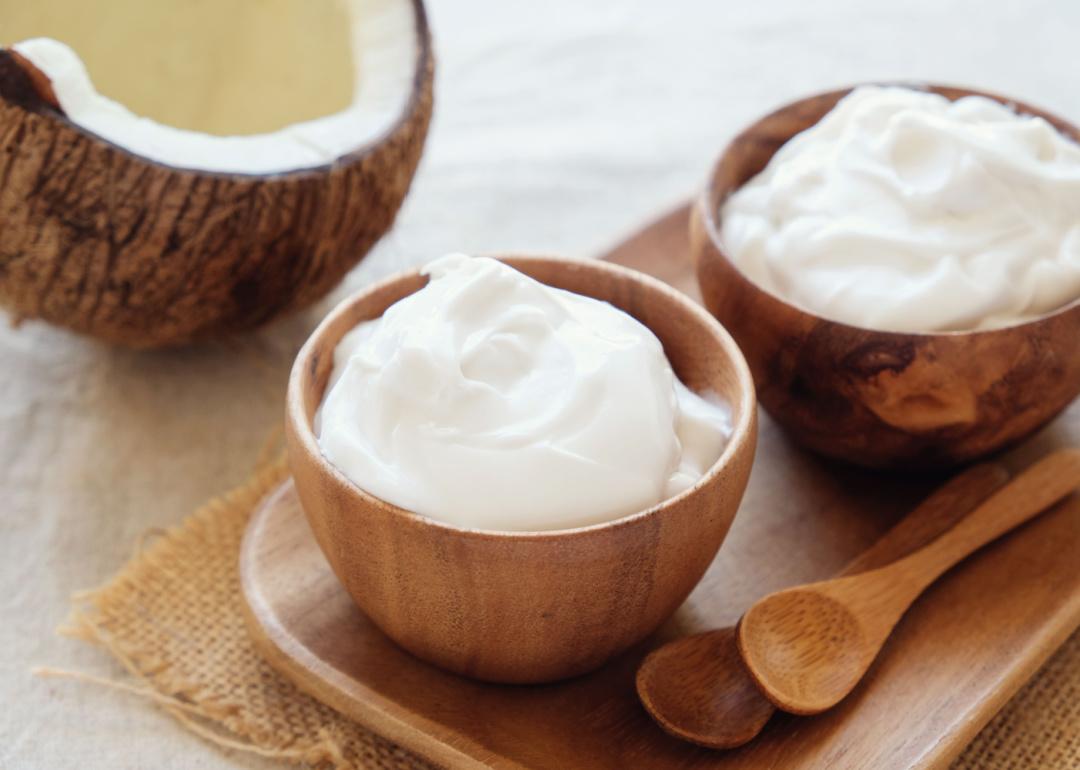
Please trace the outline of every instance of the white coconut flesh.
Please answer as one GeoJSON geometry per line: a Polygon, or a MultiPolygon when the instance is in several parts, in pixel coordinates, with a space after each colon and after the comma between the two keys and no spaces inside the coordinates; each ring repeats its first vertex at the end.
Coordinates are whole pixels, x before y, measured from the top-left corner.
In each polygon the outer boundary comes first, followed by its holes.
{"type": "Polygon", "coordinates": [[[388,131],[407,109],[418,64],[419,29],[412,0],[95,0],[0,0],[0,42],[18,52],[49,78],[61,108],[71,122],[135,154],[171,166],[218,172],[268,174],[321,166],[360,149],[388,131]]]}

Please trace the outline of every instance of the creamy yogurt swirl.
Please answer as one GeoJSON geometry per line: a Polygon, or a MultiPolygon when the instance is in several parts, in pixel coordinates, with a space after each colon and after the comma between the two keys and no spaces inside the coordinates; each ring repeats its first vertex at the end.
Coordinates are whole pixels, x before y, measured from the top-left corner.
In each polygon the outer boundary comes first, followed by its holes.
{"type": "Polygon", "coordinates": [[[824,317],[862,327],[917,332],[994,328],[1022,321],[1053,310],[1080,297],[1080,147],[1041,118],[1020,115],[993,99],[971,96],[953,102],[937,94],[896,87],[863,86],[843,98],[820,122],[786,142],[762,172],[730,196],[722,208],[722,240],[729,255],[747,278],[784,299],[824,317]]]}
{"type": "Polygon", "coordinates": [[[397,506],[465,528],[496,530],[550,530],[598,523],[641,511],[691,486],[718,458],[731,432],[730,410],[716,399],[696,396],[676,378],[656,336],[634,318],[604,302],[548,287],[494,259],[449,255],[426,266],[430,280],[424,288],[392,305],[379,319],[359,324],[337,344],[331,379],[317,419],[318,441],[324,456],[362,489],[397,506]]]}

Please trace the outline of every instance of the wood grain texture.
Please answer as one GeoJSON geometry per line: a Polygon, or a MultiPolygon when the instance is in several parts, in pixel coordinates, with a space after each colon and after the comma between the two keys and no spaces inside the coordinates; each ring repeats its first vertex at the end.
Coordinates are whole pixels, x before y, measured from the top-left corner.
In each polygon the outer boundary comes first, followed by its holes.
{"type": "Polygon", "coordinates": [[[776,711],[772,702],[763,695],[747,671],[737,644],[735,627],[729,626],[676,639],[649,653],[638,668],[635,685],[641,703],[656,723],[670,735],[706,748],[729,749],[746,744],[758,735],[776,711]]]}
{"type": "Polygon", "coordinates": [[[385,135],[326,166],[268,175],[213,173],[168,166],[141,158],[74,125],[58,110],[47,79],[10,51],[0,48],[0,218],[0,302],[17,318],[38,318],[115,343],[141,348],[177,345],[247,329],[311,304],[331,290],[391,226],[420,158],[431,115],[434,63],[425,12],[420,0],[414,0],[419,61],[412,95],[404,113],[385,135]]]}
{"type": "Polygon", "coordinates": [[[549,532],[490,532],[462,529],[401,509],[365,493],[322,457],[311,424],[331,373],[337,342],[360,321],[379,317],[389,305],[421,288],[428,280],[415,270],[390,279],[343,301],[317,328],[296,358],[287,393],[286,434],[290,469],[315,536],[344,586],[379,628],[415,655],[459,673],[497,682],[544,682],[588,672],[653,632],[683,602],[712,561],[731,524],[749,477],[756,439],[756,406],[751,375],[731,337],[698,305],[659,281],[612,264],[536,257],[512,257],[506,263],[549,285],[606,301],[637,318],[656,334],[680,379],[693,389],[714,391],[731,407],[733,431],[720,458],[690,490],[640,513],[589,527],[549,532]]]}
{"type": "MultiPolygon", "coordinates": [[[[651,652],[639,667],[635,682],[642,704],[658,724],[670,734],[709,748],[735,748],[755,738],[775,711],[773,704],[762,693],[745,665],[738,649],[735,628],[727,627],[679,638],[651,652]]],[[[874,544],[844,568],[840,575],[852,575],[886,565],[925,545],[965,516],[1007,480],[1008,472],[998,464],[983,464],[968,469],[939,488],[874,544]]]]}
{"type": "MultiPolygon", "coordinates": [[[[740,512],[716,560],[687,601],[653,637],[589,675],[555,685],[516,687],[489,685],[455,676],[417,660],[388,639],[362,614],[334,576],[316,544],[293,492],[284,490],[252,519],[241,557],[242,582],[253,637],[272,665],[315,697],[404,746],[449,767],[725,770],[779,770],[943,768],[1080,623],[1080,574],[1075,565],[1080,546],[1080,502],[1075,498],[962,564],[930,590],[909,611],[852,697],[823,715],[801,718],[778,713],[752,743],[727,753],[702,749],[666,735],[647,715],[634,693],[634,676],[642,657],[673,638],[731,624],[758,598],[786,586],[826,578],[864,550],[943,479],[939,476],[897,477],[828,462],[793,445],[772,419],[761,417],[758,455],[740,512]]],[[[621,258],[668,275],[692,276],[684,207],[614,250],[621,258]]],[[[1009,467],[1021,467],[1055,447],[1080,442],[1080,405],[1076,406],[1006,458],[1009,467]]]]}
{"type": "MultiPolygon", "coordinates": [[[[1080,298],[1065,307],[1030,322],[998,330],[918,334],[875,331],[831,321],[795,307],[747,280],[725,254],[720,236],[720,208],[728,195],[762,170],[776,151],[793,135],[813,125],[847,93],[848,89],[802,99],[759,120],[733,139],[719,159],[692,215],[692,250],[705,303],[735,337],[752,368],[762,406],[801,443],[821,453],[871,467],[939,468],[975,459],[1017,442],[1049,421],[1080,394],[1080,298]]],[[[1028,105],[988,93],[934,86],[930,89],[951,99],[974,93],[1003,101],[1021,112],[1044,117],[1067,136],[1080,141],[1080,131],[1070,123],[1028,105]]]]}
{"type": "Polygon", "coordinates": [[[911,603],[942,574],[980,548],[1040,514],[1080,488],[1080,448],[1059,449],[1033,464],[938,538],[900,560],[877,570],[783,590],[768,596],[753,605],[738,623],[737,643],[746,667],[763,693],[780,708],[795,714],[817,714],[836,705],[856,686],[911,603]]]}

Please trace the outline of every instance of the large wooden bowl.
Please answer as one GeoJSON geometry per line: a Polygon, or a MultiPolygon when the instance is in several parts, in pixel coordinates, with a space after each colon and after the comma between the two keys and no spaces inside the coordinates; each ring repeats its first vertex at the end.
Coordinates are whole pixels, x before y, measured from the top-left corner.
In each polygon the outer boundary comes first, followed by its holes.
{"type": "Polygon", "coordinates": [[[607,301],[636,317],[658,336],[677,374],[691,389],[712,389],[733,406],[734,432],[724,452],[698,484],[676,497],[640,513],[599,525],[549,532],[495,532],[462,529],[424,517],[375,498],[350,481],[321,455],[311,424],[331,372],[335,345],[358,322],[378,317],[389,305],[421,288],[427,279],[414,271],[394,277],[343,302],[318,327],[298,355],[289,381],[286,419],[289,462],[303,508],[319,544],[341,582],[364,612],[391,638],[418,657],[461,674],[492,681],[520,683],[556,680],[588,671],[649,634],[680,605],[711,563],[731,524],[748,479],[756,441],[756,408],[751,375],[734,341],[714,319],[681,294],[642,274],[605,263],[517,257],[506,260],[510,265],[547,284],[607,301]]]}
{"type": "MultiPolygon", "coordinates": [[[[721,239],[720,209],[727,196],[762,170],[787,139],[817,123],[850,89],[818,95],[790,104],[759,120],[736,137],[721,155],[691,216],[691,237],[698,278],[706,306],[735,337],[751,366],[761,404],[799,442],[821,453],[871,467],[918,468],[958,464],[983,456],[1021,439],[1051,419],[1080,393],[1080,298],[1061,309],[1025,323],[987,331],[928,333],[896,333],[860,328],[822,318],[785,301],[748,280],[728,257],[721,239]]],[[[1071,124],[1033,107],[988,93],[932,85],[928,89],[953,100],[975,93],[1002,101],[1021,112],[1041,116],[1069,137],[1080,140],[1080,131],[1071,124]]]]}

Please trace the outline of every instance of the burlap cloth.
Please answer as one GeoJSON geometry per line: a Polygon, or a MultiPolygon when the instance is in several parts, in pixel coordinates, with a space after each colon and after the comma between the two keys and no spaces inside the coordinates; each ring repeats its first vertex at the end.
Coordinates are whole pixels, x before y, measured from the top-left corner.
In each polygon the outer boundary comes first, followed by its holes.
{"type": "MultiPolygon", "coordinates": [[[[316,767],[349,768],[429,768],[430,764],[352,722],[296,689],[260,658],[248,637],[242,615],[237,563],[238,550],[247,519],[260,498],[287,475],[282,460],[265,463],[245,485],[197,510],[178,526],[143,545],[125,568],[105,587],[81,594],[67,633],[103,646],[131,672],[132,683],[112,683],[154,701],[191,729],[222,746],[316,767]]],[[[1080,634],[1075,634],[977,737],[952,767],[966,770],[996,768],[1080,768],[1080,634]]]]}

